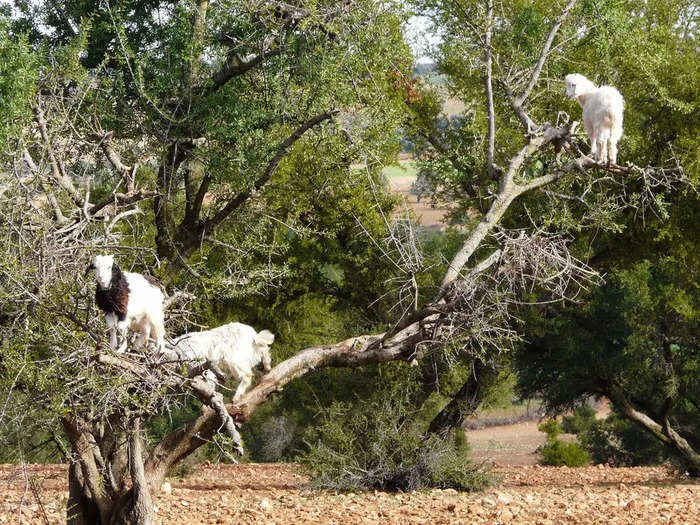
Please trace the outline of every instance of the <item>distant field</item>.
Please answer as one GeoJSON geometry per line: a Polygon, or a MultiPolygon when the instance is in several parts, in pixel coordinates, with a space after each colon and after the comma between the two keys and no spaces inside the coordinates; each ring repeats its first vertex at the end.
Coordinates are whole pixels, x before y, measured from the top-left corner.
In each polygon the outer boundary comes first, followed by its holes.
{"type": "Polygon", "coordinates": [[[411,159],[406,159],[404,160],[399,160],[399,165],[393,165],[384,167],[382,173],[387,177],[396,177],[417,176],[417,168],[414,161],[411,159]]]}

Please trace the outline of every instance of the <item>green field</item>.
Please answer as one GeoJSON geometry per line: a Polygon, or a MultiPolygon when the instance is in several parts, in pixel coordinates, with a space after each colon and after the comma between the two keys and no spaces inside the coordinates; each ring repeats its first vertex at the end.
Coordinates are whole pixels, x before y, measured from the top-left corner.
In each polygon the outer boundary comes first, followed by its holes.
{"type": "Polygon", "coordinates": [[[387,177],[396,177],[415,176],[417,173],[417,168],[415,162],[411,159],[407,159],[405,160],[400,160],[398,165],[391,165],[383,167],[382,173],[387,177]]]}

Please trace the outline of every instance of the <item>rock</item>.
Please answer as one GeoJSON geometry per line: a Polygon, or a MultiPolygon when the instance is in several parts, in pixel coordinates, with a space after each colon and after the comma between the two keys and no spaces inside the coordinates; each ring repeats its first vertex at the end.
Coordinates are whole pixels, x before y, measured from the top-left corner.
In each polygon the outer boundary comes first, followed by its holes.
{"type": "Polygon", "coordinates": [[[165,494],[170,495],[172,492],[172,485],[167,481],[165,481],[161,486],[161,492],[165,494]]]}
{"type": "Polygon", "coordinates": [[[511,503],[513,501],[512,497],[504,493],[498,493],[497,498],[498,501],[502,503],[507,505],[511,503]]]}
{"type": "Polygon", "coordinates": [[[267,498],[263,498],[260,502],[259,504],[260,508],[266,511],[271,509],[272,508],[272,504],[271,503],[267,498]]]}

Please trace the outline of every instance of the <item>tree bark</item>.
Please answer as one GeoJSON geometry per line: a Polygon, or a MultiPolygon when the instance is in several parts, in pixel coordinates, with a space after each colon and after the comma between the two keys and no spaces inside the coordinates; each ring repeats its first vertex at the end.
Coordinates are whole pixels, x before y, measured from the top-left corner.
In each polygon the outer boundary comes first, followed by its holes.
{"type": "Polygon", "coordinates": [[[700,476],[700,454],[680,435],[671,427],[669,420],[666,417],[662,425],[643,412],[638,411],[620,389],[613,386],[605,389],[605,393],[615,405],[621,410],[623,415],[659,440],[670,446],[684,463],[691,475],[696,476],[700,476]]]}
{"type": "Polygon", "coordinates": [[[470,416],[481,404],[489,387],[497,375],[497,371],[485,364],[479,359],[475,359],[472,366],[472,370],[467,380],[459,390],[431,422],[428,429],[427,433],[437,435],[444,439],[452,428],[460,426],[466,417],[470,416]]]}
{"type": "Polygon", "coordinates": [[[67,503],[67,525],[90,525],[100,523],[100,515],[98,507],[95,503],[87,494],[80,466],[77,462],[72,462],[69,468],[69,497],[67,503]]]}

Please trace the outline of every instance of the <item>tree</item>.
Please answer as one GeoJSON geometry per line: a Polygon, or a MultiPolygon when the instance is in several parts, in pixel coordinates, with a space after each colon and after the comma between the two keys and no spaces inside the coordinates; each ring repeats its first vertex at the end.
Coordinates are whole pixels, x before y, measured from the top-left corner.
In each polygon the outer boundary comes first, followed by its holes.
{"type": "MultiPolygon", "coordinates": [[[[546,35],[527,57],[502,52],[494,43],[509,33],[510,12],[496,12],[490,0],[467,12],[469,52],[482,75],[486,127],[474,131],[482,163],[462,170],[478,214],[429,299],[417,286],[417,274],[425,271],[413,232],[397,221],[377,243],[395,264],[394,289],[401,305],[385,331],[359,335],[335,343],[303,349],[273,368],[238,403],[225,405],[199,366],[183,370],[152,362],[147,355],[114,356],[101,345],[100,322],[79,275],[90,254],[102,249],[121,250],[126,264],[156,271],[171,292],[170,305],[181,299],[184,288],[216,280],[218,289],[245,285],[254,279],[275,280],[238,251],[236,242],[250,250],[280,246],[284,241],[266,213],[264,197],[284,170],[323,160],[323,168],[341,170],[348,179],[376,183],[377,167],[396,150],[395,126],[408,114],[439,154],[462,169],[432,130],[434,99],[409,78],[410,61],[400,33],[400,17],[393,5],[368,1],[288,3],[200,2],[72,3],[59,13],[53,3],[41,4],[30,37],[44,43],[33,54],[40,62],[37,85],[17,99],[20,130],[4,145],[3,254],[3,387],[7,397],[4,425],[19,427],[29,414],[48,428],[62,426],[70,443],[70,523],[151,523],[150,494],[172,467],[207,442],[237,447],[236,422],[242,422],[289,382],[314,369],[417,360],[448,347],[487,360],[518,339],[511,308],[516,298],[535,290],[561,300],[597,278],[593,271],[570,255],[564,237],[540,228],[504,231],[499,226],[514,205],[546,186],[564,194],[584,180],[600,194],[600,202],[619,201],[619,179],[638,184],[643,193],[633,204],[646,208],[654,191],[684,179],[679,167],[602,166],[576,151],[573,121],[557,127],[543,121],[548,109],[531,101],[554,47],[565,49],[569,40],[558,35],[575,4],[573,0],[540,24],[546,35]],[[201,413],[151,447],[144,446],[141,430],[149,417],[181,405],[192,394],[202,402],[201,413]],[[371,178],[351,165],[363,159],[371,178]]],[[[434,434],[458,423],[464,412],[451,405],[434,434]]],[[[10,36],[9,47],[29,54],[26,41],[10,36]]],[[[174,316],[168,330],[187,321],[188,309],[181,309],[185,318],[174,316]]],[[[33,26],[26,16],[15,27],[33,26]]]]}
{"type": "Polygon", "coordinates": [[[685,468],[696,477],[700,472],[700,444],[698,440],[698,352],[698,291],[686,281],[686,275],[697,275],[697,256],[692,269],[678,264],[670,256],[657,262],[643,261],[626,270],[620,270],[610,277],[605,286],[596,292],[587,306],[551,312],[546,323],[534,330],[534,322],[531,342],[517,355],[521,389],[524,395],[541,395],[550,410],[560,410],[591,396],[607,396],[622,415],[671,449],[685,468]]]}

